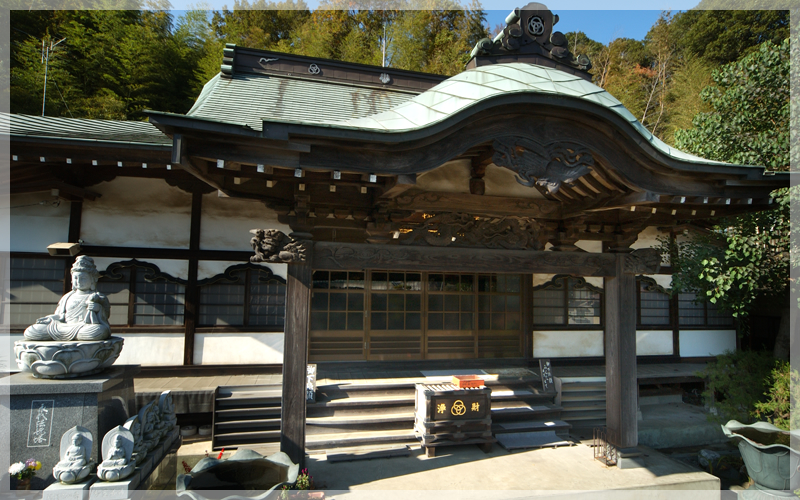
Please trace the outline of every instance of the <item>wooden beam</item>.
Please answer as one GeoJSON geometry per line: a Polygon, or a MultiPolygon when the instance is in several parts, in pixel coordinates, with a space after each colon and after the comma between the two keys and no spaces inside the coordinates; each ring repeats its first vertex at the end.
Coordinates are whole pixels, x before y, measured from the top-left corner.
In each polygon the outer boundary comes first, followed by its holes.
{"type": "Polygon", "coordinates": [[[306,392],[306,370],[308,358],[309,312],[310,311],[312,270],[311,261],[312,246],[308,244],[306,261],[288,264],[284,345],[281,421],[281,438],[280,449],[295,463],[303,467],[305,456],[306,392]]]}
{"type": "Polygon", "coordinates": [[[631,206],[650,205],[659,202],[659,196],[651,191],[646,191],[642,192],[635,192],[619,196],[615,196],[610,198],[604,198],[587,203],[580,204],[569,207],[569,211],[565,213],[565,217],[579,215],[585,212],[597,212],[611,210],[630,208],[631,206]]]}
{"type": "Polygon", "coordinates": [[[314,270],[347,270],[372,269],[458,272],[467,269],[473,272],[501,273],[506,272],[556,274],[573,274],[583,276],[609,276],[615,273],[616,256],[612,254],[597,254],[581,252],[566,252],[482,249],[454,247],[412,246],[399,245],[316,242],[313,264],[314,270]]]}
{"type": "Polygon", "coordinates": [[[626,272],[626,254],[616,254],[615,271],[616,276],[608,276],[604,279],[605,313],[605,354],[606,376],[606,421],[609,442],[618,448],[632,448],[638,445],[637,411],[638,391],[636,368],[636,275],[626,272]]]}
{"type": "Polygon", "coordinates": [[[478,215],[501,216],[516,216],[538,218],[561,219],[561,202],[542,199],[517,198],[494,196],[483,196],[468,194],[437,192],[425,192],[398,196],[387,205],[388,210],[411,210],[431,212],[443,211],[452,212],[460,212],[478,215]]]}

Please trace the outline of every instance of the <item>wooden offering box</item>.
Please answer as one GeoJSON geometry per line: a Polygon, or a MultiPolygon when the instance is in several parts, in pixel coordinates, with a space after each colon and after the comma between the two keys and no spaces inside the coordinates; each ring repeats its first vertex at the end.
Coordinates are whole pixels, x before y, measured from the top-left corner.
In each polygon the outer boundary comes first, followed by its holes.
{"type": "Polygon", "coordinates": [[[452,378],[452,383],[457,387],[462,389],[467,388],[479,388],[484,386],[484,380],[480,377],[476,375],[454,375],[452,378]]]}
{"type": "Polygon", "coordinates": [[[480,445],[482,450],[489,453],[495,440],[491,431],[491,389],[487,387],[477,388],[460,388],[453,384],[416,384],[415,413],[415,434],[425,449],[428,457],[433,457],[437,447],[470,444],[480,445]]]}

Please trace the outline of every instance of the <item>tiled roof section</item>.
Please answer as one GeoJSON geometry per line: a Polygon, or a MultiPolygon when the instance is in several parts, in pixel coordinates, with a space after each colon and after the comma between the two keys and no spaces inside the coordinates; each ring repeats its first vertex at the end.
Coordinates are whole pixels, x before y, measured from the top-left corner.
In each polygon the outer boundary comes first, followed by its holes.
{"type": "Polygon", "coordinates": [[[663,153],[676,159],[698,163],[722,164],[686,153],[671,147],[653,135],[613,96],[601,88],[579,77],[558,70],[525,63],[505,63],[483,66],[465,71],[439,84],[427,91],[387,111],[361,118],[353,118],[343,122],[328,124],[331,126],[380,132],[393,133],[420,129],[437,123],[481,101],[502,95],[514,93],[532,93],[574,97],[601,105],[616,113],[631,124],[651,145],[663,153]]]}
{"type": "Polygon", "coordinates": [[[229,78],[222,78],[218,75],[207,83],[187,116],[214,120],[229,123],[240,123],[260,132],[263,120],[272,121],[299,121],[309,123],[332,123],[377,114],[393,108],[414,97],[414,93],[348,85],[337,83],[268,75],[236,74],[229,78]]]}
{"type": "Polygon", "coordinates": [[[7,132],[12,136],[17,136],[71,140],[135,144],[144,145],[171,146],[173,141],[150,123],[135,121],[120,121],[47,117],[2,113],[0,117],[0,131],[7,132]]]}

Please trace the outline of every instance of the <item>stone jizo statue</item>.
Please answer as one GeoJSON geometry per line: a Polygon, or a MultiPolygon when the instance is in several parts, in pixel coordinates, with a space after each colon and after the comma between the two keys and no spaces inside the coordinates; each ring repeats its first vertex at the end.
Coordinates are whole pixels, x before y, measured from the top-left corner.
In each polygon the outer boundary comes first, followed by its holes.
{"type": "Polygon", "coordinates": [[[102,447],[104,460],[97,468],[97,475],[99,479],[106,481],[117,481],[126,478],[132,474],[136,465],[130,461],[134,445],[132,432],[122,426],[117,426],[109,431],[103,439],[102,447]]]}
{"type": "Polygon", "coordinates": [[[168,433],[177,423],[177,417],[175,414],[175,409],[171,394],[169,390],[166,390],[160,395],[158,401],[158,405],[161,412],[161,419],[164,424],[168,433]]]}
{"type": "Polygon", "coordinates": [[[144,457],[148,451],[143,442],[142,429],[141,423],[138,415],[134,415],[127,420],[123,425],[124,428],[130,431],[133,437],[133,446],[132,461],[135,462],[144,457]]]}
{"type": "Polygon", "coordinates": [[[56,479],[63,483],[70,484],[79,482],[86,478],[92,470],[94,464],[89,461],[91,454],[92,440],[90,430],[77,426],[69,430],[62,436],[61,445],[61,460],[54,466],[53,475],[56,479]]]}
{"type": "Polygon", "coordinates": [[[78,256],[71,270],[73,289],[60,299],[54,314],[38,319],[36,323],[27,328],[24,333],[24,339],[35,341],[93,341],[104,340],[110,337],[111,333],[108,321],[110,313],[110,303],[104,295],[96,292],[96,287],[99,277],[99,273],[92,258],[85,256],[78,256]]]}

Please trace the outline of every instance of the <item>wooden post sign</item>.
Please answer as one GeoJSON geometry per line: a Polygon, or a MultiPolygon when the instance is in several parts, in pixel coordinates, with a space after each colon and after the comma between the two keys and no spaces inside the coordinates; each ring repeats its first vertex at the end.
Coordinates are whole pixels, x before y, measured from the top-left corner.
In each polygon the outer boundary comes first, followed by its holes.
{"type": "Polygon", "coordinates": [[[543,390],[547,393],[555,392],[555,387],[554,380],[551,363],[550,359],[540,359],[539,362],[540,368],[540,372],[542,383],[543,390]]]}

